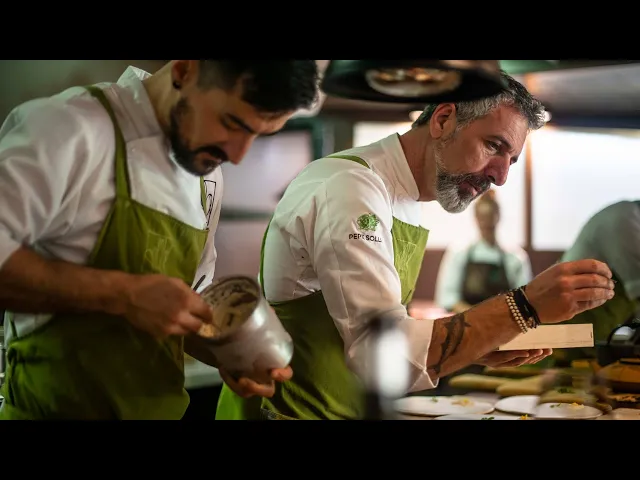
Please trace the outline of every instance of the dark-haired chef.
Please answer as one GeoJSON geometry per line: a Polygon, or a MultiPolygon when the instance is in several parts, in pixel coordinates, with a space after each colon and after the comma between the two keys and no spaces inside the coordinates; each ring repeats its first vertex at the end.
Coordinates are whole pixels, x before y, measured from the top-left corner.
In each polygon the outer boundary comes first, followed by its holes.
{"type": "MultiPolygon", "coordinates": [[[[71,88],[51,97],[32,100],[14,108],[0,129],[0,310],[6,309],[5,322],[7,365],[0,419],[182,419],[189,403],[184,374],[184,337],[211,320],[212,310],[192,288],[211,284],[216,258],[214,236],[220,213],[223,162],[239,163],[257,135],[276,133],[298,109],[312,106],[317,96],[318,69],[314,60],[172,60],[153,75],[135,68],[128,68],[117,82],[71,88]]],[[[238,394],[272,395],[273,384],[259,385],[245,378],[237,382],[221,371],[222,378],[238,394]]],[[[290,368],[272,372],[275,380],[283,380],[291,375],[290,368]]]]}

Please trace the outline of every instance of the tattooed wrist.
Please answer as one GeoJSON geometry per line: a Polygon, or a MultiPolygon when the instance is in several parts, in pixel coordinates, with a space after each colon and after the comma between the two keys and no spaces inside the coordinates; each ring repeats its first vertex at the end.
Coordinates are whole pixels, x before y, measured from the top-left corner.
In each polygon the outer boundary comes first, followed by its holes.
{"type": "Polygon", "coordinates": [[[465,320],[465,313],[459,313],[449,318],[437,321],[445,331],[444,337],[441,343],[441,350],[440,354],[435,360],[435,362],[428,366],[428,369],[433,371],[435,375],[439,376],[445,362],[455,354],[463,340],[466,331],[471,325],[465,320]]]}

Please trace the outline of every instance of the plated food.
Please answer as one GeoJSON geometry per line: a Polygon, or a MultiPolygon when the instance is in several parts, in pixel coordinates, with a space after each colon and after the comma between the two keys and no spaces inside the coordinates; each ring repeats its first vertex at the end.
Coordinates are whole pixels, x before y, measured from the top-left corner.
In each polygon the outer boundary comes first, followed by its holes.
{"type": "Polygon", "coordinates": [[[545,403],[537,406],[534,413],[535,419],[584,419],[595,419],[603,415],[603,413],[600,409],[593,407],[576,403],[545,403]]]}
{"type": "Polygon", "coordinates": [[[495,404],[495,409],[501,412],[522,415],[533,415],[539,402],[540,397],[537,395],[520,395],[503,398],[495,404]]]}
{"type": "Polygon", "coordinates": [[[400,413],[419,416],[440,416],[454,414],[489,414],[495,409],[492,403],[482,400],[464,396],[412,396],[400,399],[395,402],[395,409],[400,413]]]}
{"type": "Polygon", "coordinates": [[[488,421],[497,420],[525,420],[530,418],[526,415],[522,416],[496,415],[492,414],[452,414],[438,417],[434,420],[490,420],[488,421]]]}

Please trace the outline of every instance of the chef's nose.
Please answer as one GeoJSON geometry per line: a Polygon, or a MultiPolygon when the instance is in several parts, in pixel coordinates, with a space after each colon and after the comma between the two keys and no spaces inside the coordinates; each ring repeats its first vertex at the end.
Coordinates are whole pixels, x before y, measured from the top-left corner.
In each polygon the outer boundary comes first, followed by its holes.
{"type": "Polygon", "coordinates": [[[240,164],[243,159],[253,143],[255,136],[253,135],[247,135],[236,139],[230,144],[226,150],[228,155],[229,162],[235,165],[240,164]]]}
{"type": "Polygon", "coordinates": [[[502,161],[491,164],[485,171],[485,175],[493,184],[497,186],[501,186],[506,183],[510,166],[510,162],[506,163],[502,161]]]}

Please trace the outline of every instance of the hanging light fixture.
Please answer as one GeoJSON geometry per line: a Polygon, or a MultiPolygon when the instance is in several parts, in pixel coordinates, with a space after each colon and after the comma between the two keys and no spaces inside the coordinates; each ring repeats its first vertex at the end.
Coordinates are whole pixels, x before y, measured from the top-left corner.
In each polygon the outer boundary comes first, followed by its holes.
{"type": "Polygon", "coordinates": [[[505,86],[500,76],[500,65],[498,60],[331,60],[322,81],[321,88],[327,94],[357,100],[393,103],[424,103],[471,100],[493,95],[500,92],[505,86]]]}

